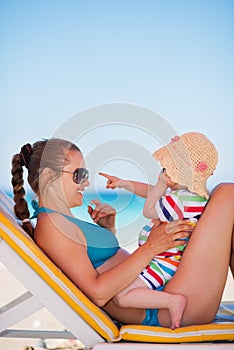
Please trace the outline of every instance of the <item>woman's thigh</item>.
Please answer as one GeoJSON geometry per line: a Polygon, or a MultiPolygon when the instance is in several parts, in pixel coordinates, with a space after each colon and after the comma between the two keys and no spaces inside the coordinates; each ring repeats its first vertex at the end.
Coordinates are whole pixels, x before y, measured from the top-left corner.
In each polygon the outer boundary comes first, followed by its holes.
{"type": "MultiPolygon", "coordinates": [[[[165,286],[165,291],[177,294],[183,294],[187,299],[187,305],[184,313],[182,322],[184,325],[189,324],[207,323],[212,321],[216,313],[221,301],[223,291],[226,281],[232,246],[232,238],[234,215],[234,184],[223,184],[218,187],[212,195],[192,235],[181,260],[181,262],[175,275],[169,283],[165,286]]],[[[165,310],[159,310],[159,320],[162,325],[166,325],[169,321],[168,315],[165,310]]]]}

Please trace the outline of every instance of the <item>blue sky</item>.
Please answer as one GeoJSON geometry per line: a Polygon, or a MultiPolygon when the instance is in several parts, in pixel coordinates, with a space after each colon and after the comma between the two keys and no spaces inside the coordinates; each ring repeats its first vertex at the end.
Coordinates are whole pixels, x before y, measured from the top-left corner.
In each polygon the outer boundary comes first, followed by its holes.
{"type": "MultiPolygon", "coordinates": [[[[1,78],[0,91],[1,95],[0,112],[3,125],[1,129],[1,185],[10,189],[10,163],[12,155],[18,152],[22,144],[53,135],[54,131],[71,116],[78,112],[97,105],[119,102],[130,103],[148,108],[162,115],[180,134],[187,131],[202,131],[216,144],[220,157],[219,165],[214,176],[214,182],[233,181],[234,169],[233,161],[234,81],[234,2],[226,0],[169,0],[141,1],[121,0],[117,1],[41,0],[1,0],[0,5],[0,32],[1,54],[0,74],[1,78]]],[[[111,135],[111,130],[103,130],[102,142],[111,135]]],[[[89,142],[96,146],[97,140],[90,136],[89,142]]],[[[117,136],[113,130],[113,140],[117,136]]]]}

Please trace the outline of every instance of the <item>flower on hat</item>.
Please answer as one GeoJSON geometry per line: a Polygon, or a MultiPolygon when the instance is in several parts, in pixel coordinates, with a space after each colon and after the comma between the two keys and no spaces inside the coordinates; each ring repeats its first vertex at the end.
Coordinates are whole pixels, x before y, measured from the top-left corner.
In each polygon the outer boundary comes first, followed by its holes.
{"type": "Polygon", "coordinates": [[[199,162],[195,169],[196,172],[205,172],[207,170],[208,166],[208,165],[207,163],[203,161],[204,162],[199,162]]]}
{"type": "Polygon", "coordinates": [[[173,136],[175,137],[171,138],[171,142],[174,142],[179,140],[181,138],[178,136],[173,136]]]}

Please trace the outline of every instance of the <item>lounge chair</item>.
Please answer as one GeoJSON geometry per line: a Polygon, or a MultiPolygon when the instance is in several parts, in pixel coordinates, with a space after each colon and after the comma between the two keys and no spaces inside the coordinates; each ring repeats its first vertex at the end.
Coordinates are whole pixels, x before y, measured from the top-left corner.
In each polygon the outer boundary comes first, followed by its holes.
{"type": "Polygon", "coordinates": [[[27,288],[27,292],[0,309],[0,337],[36,337],[72,338],[79,339],[87,348],[102,349],[121,349],[133,346],[133,349],[157,349],[162,347],[162,343],[167,344],[167,348],[177,349],[174,344],[221,341],[226,343],[221,346],[234,342],[234,303],[223,303],[220,311],[224,316],[220,323],[214,323],[207,325],[184,327],[173,330],[166,328],[135,325],[126,325],[119,327],[105,312],[90,301],[63,273],[41,250],[27,234],[23,231],[14,215],[12,200],[0,188],[0,262],[27,288]],[[49,310],[64,326],[67,331],[20,331],[10,328],[18,322],[44,307],[49,310]]]}

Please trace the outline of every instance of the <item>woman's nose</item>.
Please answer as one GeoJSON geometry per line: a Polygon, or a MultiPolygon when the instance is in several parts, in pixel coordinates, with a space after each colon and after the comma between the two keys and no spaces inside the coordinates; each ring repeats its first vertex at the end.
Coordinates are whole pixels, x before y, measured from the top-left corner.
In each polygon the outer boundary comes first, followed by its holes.
{"type": "Polygon", "coordinates": [[[90,181],[88,179],[84,181],[86,182],[83,183],[84,186],[90,186],[90,181]]]}

